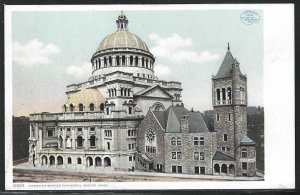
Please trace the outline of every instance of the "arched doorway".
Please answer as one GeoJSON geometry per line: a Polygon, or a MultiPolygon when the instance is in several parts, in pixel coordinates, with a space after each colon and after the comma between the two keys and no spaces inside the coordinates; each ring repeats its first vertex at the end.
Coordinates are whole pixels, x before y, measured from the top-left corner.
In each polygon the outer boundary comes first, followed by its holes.
{"type": "Polygon", "coordinates": [[[49,161],[50,161],[50,165],[54,165],[55,164],[55,160],[54,156],[50,156],[49,161]]]}
{"type": "Polygon", "coordinates": [[[109,157],[105,157],[104,160],[104,166],[111,166],[111,159],[109,157]]]}
{"type": "Polygon", "coordinates": [[[87,157],[86,161],[87,167],[93,166],[93,161],[92,157],[87,157]]]}
{"type": "Polygon", "coordinates": [[[95,160],[95,165],[97,166],[101,166],[102,165],[101,158],[100,157],[96,157],[95,160]]]}
{"type": "Polygon", "coordinates": [[[214,173],[216,173],[220,174],[220,168],[219,164],[215,164],[214,167],[214,173]]]}
{"type": "Polygon", "coordinates": [[[42,166],[45,165],[47,165],[47,158],[44,154],[42,157],[42,166]]]}
{"type": "Polygon", "coordinates": [[[63,163],[63,157],[62,156],[58,156],[57,159],[57,163],[58,165],[62,165],[63,163]]]}
{"type": "Polygon", "coordinates": [[[226,164],[222,164],[221,168],[221,172],[224,173],[228,174],[227,173],[227,165],[226,164]]]}
{"type": "Polygon", "coordinates": [[[235,170],[235,168],[233,164],[230,164],[229,167],[229,174],[234,174],[235,170]]]}

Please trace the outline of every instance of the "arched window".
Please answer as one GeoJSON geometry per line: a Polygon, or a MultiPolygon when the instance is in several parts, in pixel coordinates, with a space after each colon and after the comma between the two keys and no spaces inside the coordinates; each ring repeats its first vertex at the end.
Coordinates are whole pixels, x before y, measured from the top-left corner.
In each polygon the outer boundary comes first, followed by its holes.
{"type": "Polygon", "coordinates": [[[81,158],[77,158],[77,164],[81,164],[82,163],[81,158]]]}
{"type": "Polygon", "coordinates": [[[200,139],[200,145],[204,145],[204,138],[202,136],[200,139]]]}
{"type": "Polygon", "coordinates": [[[104,104],[102,102],[100,105],[100,111],[104,111],[104,104]]]}
{"type": "Polygon", "coordinates": [[[148,70],[148,59],[146,59],[146,67],[148,70]]]}
{"type": "Polygon", "coordinates": [[[223,139],[223,141],[227,141],[227,134],[224,134],[223,139]]]}
{"type": "Polygon", "coordinates": [[[70,111],[73,112],[74,111],[74,107],[73,104],[70,104],[69,107],[70,107],[70,111]]]}
{"type": "Polygon", "coordinates": [[[135,66],[138,66],[138,56],[136,56],[135,59],[135,66]]]}
{"type": "Polygon", "coordinates": [[[109,56],[109,66],[112,66],[112,58],[113,57],[109,56]]]}
{"type": "Polygon", "coordinates": [[[126,59],[124,55],[122,57],[122,65],[125,65],[126,61],[126,59]]]}
{"type": "Polygon", "coordinates": [[[107,67],[107,59],[108,58],[104,57],[104,67],[107,67]]]}
{"type": "Polygon", "coordinates": [[[95,136],[90,136],[90,145],[91,147],[95,147],[96,143],[96,139],[95,136]]]}
{"type": "Polygon", "coordinates": [[[181,138],[179,137],[177,137],[177,145],[181,145],[181,138]]]}
{"type": "Polygon", "coordinates": [[[69,158],[66,160],[68,160],[68,164],[72,164],[72,160],[71,157],[67,157],[69,158]]]}
{"type": "Polygon", "coordinates": [[[171,139],[171,145],[176,145],[176,139],[177,138],[173,137],[171,139]]]}
{"type": "Polygon", "coordinates": [[[90,105],[90,111],[94,111],[94,104],[92,102],[90,105]]]}
{"type": "Polygon", "coordinates": [[[231,97],[231,88],[229,86],[227,89],[227,96],[228,100],[229,100],[233,99],[231,97]]]}
{"type": "Polygon", "coordinates": [[[128,130],[128,136],[131,136],[131,130],[128,130]]]}
{"type": "Polygon", "coordinates": [[[83,104],[80,103],[79,106],[79,111],[83,111],[83,104]]]}
{"type": "Polygon", "coordinates": [[[221,98],[220,93],[220,89],[217,89],[217,101],[220,101],[220,96],[221,98]]]}
{"type": "Polygon", "coordinates": [[[226,100],[226,97],[225,88],[222,88],[222,100],[226,100]]]}
{"type": "Polygon", "coordinates": [[[198,138],[199,137],[194,137],[194,145],[199,145],[198,138]]]}
{"type": "Polygon", "coordinates": [[[130,65],[133,65],[133,56],[130,56],[130,65]]]}
{"type": "Polygon", "coordinates": [[[144,62],[145,64],[144,60],[144,57],[142,57],[142,67],[146,67],[145,66],[144,62]]]}
{"type": "Polygon", "coordinates": [[[116,56],[116,65],[119,66],[120,64],[120,57],[118,56],[116,56]]]}
{"type": "Polygon", "coordinates": [[[245,149],[242,149],[242,158],[247,158],[247,149],[243,148],[245,149]]]}
{"type": "Polygon", "coordinates": [[[83,144],[83,140],[81,136],[78,136],[77,139],[77,146],[78,148],[82,148],[83,144]]]}
{"type": "Polygon", "coordinates": [[[129,107],[129,114],[132,114],[132,107],[129,107]]]}
{"type": "Polygon", "coordinates": [[[106,114],[109,115],[109,108],[107,106],[106,110],[106,114]]]}

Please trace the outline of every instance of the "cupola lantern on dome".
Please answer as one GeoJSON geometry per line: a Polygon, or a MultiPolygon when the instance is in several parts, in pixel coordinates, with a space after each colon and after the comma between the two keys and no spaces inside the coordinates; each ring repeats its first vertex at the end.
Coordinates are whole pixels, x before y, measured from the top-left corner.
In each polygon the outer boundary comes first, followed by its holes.
{"type": "Polygon", "coordinates": [[[122,10],[120,16],[119,14],[117,21],[116,19],[117,26],[117,30],[128,30],[128,20],[124,14],[122,10]]]}

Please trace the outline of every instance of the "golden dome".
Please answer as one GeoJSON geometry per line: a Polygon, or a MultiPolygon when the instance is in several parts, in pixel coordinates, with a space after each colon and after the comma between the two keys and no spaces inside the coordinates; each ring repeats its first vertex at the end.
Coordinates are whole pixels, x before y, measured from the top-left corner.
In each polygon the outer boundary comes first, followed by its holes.
{"type": "Polygon", "coordinates": [[[148,48],[144,41],[143,41],[136,35],[132,33],[127,30],[118,30],[118,31],[109,35],[105,38],[103,40],[98,47],[96,52],[103,50],[117,48],[131,48],[143,50],[149,52],[148,48]]]}
{"type": "Polygon", "coordinates": [[[74,109],[73,111],[99,111],[100,105],[103,103],[105,103],[105,99],[101,92],[95,89],[83,89],[71,95],[68,98],[66,105],[66,110],[68,111],[72,111],[72,109],[71,108],[73,104],[74,109]],[[81,105],[82,103],[82,110],[79,109],[81,105]],[[92,110],[91,109],[91,104],[94,109],[92,110]]]}

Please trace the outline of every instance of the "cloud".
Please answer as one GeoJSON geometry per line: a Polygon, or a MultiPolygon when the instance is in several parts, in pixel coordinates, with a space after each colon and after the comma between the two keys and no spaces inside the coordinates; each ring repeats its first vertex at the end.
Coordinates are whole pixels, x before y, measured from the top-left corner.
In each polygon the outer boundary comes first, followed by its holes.
{"type": "Polygon", "coordinates": [[[150,49],[156,57],[163,58],[168,60],[174,63],[180,63],[187,62],[198,63],[202,63],[213,60],[217,59],[219,57],[217,54],[213,54],[208,51],[199,52],[194,50],[192,41],[190,38],[186,38],[186,39],[177,34],[174,34],[168,37],[163,38],[158,35],[159,34],[153,33],[148,35],[150,36],[149,37],[156,45],[150,49]]]}
{"type": "Polygon", "coordinates": [[[170,74],[171,72],[169,68],[169,67],[166,66],[161,64],[155,64],[154,67],[154,71],[156,76],[166,76],[170,74]]]}
{"type": "Polygon", "coordinates": [[[77,66],[75,65],[71,65],[66,68],[66,72],[67,74],[76,78],[86,78],[91,75],[91,64],[87,62],[86,62],[81,65],[77,66]]]}
{"type": "Polygon", "coordinates": [[[38,40],[39,39],[30,40],[27,44],[23,45],[17,41],[13,42],[13,49],[12,47],[13,53],[12,52],[13,57],[13,61],[16,65],[29,67],[43,65],[51,64],[52,62],[50,58],[52,57],[50,56],[56,55],[60,53],[60,49],[54,44],[50,43],[46,45],[38,40]]]}

